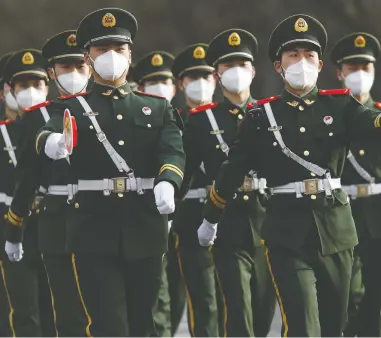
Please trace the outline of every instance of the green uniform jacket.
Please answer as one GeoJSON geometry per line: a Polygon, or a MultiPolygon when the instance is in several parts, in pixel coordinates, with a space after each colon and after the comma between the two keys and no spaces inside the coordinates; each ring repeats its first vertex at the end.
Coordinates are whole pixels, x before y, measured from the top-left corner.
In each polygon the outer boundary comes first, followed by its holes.
{"type": "MultiPolygon", "coordinates": [[[[374,195],[368,197],[355,199],[351,201],[353,215],[360,240],[365,231],[373,238],[381,238],[381,195],[374,195]]],[[[376,183],[381,183],[381,155],[379,151],[379,142],[378,135],[365,139],[355,139],[350,145],[352,154],[360,165],[374,178],[376,183]]],[[[351,163],[348,160],[345,165],[342,180],[343,185],[355,185],[369,183],[360,176],[351,163]]],[[[381,111],[381,104],[374,102],[370,97],[364,105],[369,108],[374,110],[381,111]]]]}
{"type": "MultiPolygon", "coordinates": [[[[206,219],[213,223],[218,222],[224,207],[241,183],[246,172],[251,169],[257,170],[259,176],[267,177],[267,184],[270,188],[314,178],[311,172],[283,154],[271,130],[263,105],[267,101],[272,101],[270,104],[286,146],[298,155],[307,160],[329,170],[333,178],[341,177],[349,146],[351,140],[368,138],[372,136],[381,137],[378,121],[381,116],[378,112],[368,109],[360,104],[350,95],[348,90],[319,91],[315,88],[306,96],[299,98],[284,90],[281,96],[259,101],[258,108],[252,110],[247,116],[230,151],[229,158],[223,165],[216,181],[214,201],[218,200],[217,205],[209,198],[205,211],[206,219]]],[[[300,252],[309,247],[308,239],[318,240],[318,248],[324,255],[354,247],[358,241],[347,194],[341,189],[333,190],[333,198],[326,198],[324,193],[312,197],[296,198],[296,194],[282,194],[272,195],[268,203],[266,219],[264,226],[264,238],[273,244],[282,246],[300,252]]]]}
{"type": "MultiPolygon", "coordinates": [[[[249,249],[255,246],[261,246],[261,240],[260,233],[265,213],[265,209],[263,205],[266,197],[256,192],[251,192],[247,193],[239,192],[237,187],[235,196],[231,195],[231,204],[224,214],[219,227],[219,234],[216,241],[216,246],[222,245],[224,248],[235,251],[249,249]]],[[[184,182],[184,192],[195,173],[199,170],[201,163],[205,164],[204,165],[208,185],[212,185],[222,164],[227,158],[226,153],[223,152],[207,116],[205,109],[207,106],[198,108],[196,113],[192,113],[187,124],[184,136],[184,147],[187,158],[184,182]]],[[[237,133],[239,124],[245,115],[245,111],[234,105],[226,99],[224,101],[216,105],[212,110],[224,141],[230,146],[237,133]]],[[[197,235],[198,224],[192,227],[197,235]]]]}
{"type": "MultiPolygon", "coordinates": [[[[84,96],[93,111],[97,113],[96,118],[101,128],[114,148],[134,171],[135,177],[146,178],[156,177],[156,184],[161,181],[170,181],[178,190],[182,182],[185,159],[180,131],[176,124],[173,108],[164,99],[140,93],[132,93],[127,83],[117,88],[99,85],[95,83],[91,92],[84,96]]],[[[77,252],[111,254],[121,254],[128,259],[136,259],[164,253],[167,248],[167,217],[159,214],[155,202],[153,190],[148,190],[142,196],[134,192],[118,195],[104,196],[102,191],[89,192],[81,191],[76,194],[68,214],[67,225],[67,243],[69,252],[77,252]]],[[[39,154],[46,158],[44,151],[46,140],[51,132],[63,133],[63,112],[67,107],[76,120],[78,131],[78,144],[70,158],[72,173],[76,180],[99,180],[127,176],[119,171],[98,139],[90,120],[76,97],[55,104],[55,112],[50,120],[37,136],[36,147],[39,154]]]]}

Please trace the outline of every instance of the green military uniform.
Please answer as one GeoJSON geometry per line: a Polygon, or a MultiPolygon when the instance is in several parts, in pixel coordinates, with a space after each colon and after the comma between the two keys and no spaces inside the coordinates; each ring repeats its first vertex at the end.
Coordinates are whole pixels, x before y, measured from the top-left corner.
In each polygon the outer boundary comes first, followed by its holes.
{"type": "MultiPolygon", "coordinates": [[[[260,233],[265,213],[264,204],[266,200],[264,179],[259,180],[254,172],[249,174],[246,183],[236,194],[234,200],[222,219],[220,225],[220,231],[213,249],[213,255],[219,287],[223,296],[223,332],[219,332],[224,336],[266,336],[269,331],[275,309],[275,297],[267,269],[260,233]]],[[[203,162],[208,186],[217,178],[217,174],[221,165],[227,158],[229,147],[238,131],[238,126],[246,113],[246,105],[239,107],[231,103],[228,99],[224,98],[222,102],[201,106],[190,111],[191,115],[184,136],[184,147],[187,157],[187,161],[184,182],[185,187],[203,162]],[[216,126],[212,124],[211,113],[216,121],[216,126]]],[[[221,33],[210,42],[206,57],[209,65],[216,66],[221,61],[240,58],[253,61],[257,51],[257,42],[254,36],[245,30],[233,29],[221,33]]],[[[248,102],[253,101],[250,97],[248,102]]]]}
{"type": "MultiPolygon", "coordinates": [[[[53,320],[52,303],[47,277],[38,248],[37,219],[37,207],[41,197],[35,197],[34,192],[26,197],[17,191],[23,184],[25,177],[25,169],[24,162],[33,150],[33,136],[44,121],[42,115],[38,116],[43,122],[36,125],[30,120],[28,114],[18,119],[19,137],[15,145],[17,154],[17,165],[15,175],[15,189],[12,202],[7,217],[5,239],[11,241],[8,231],[14,228],[21,229],[25,226],[25,235],[23,239],[23,245],[25,252],[24,258],[20,262],[14,263],[7,260],[3,263],[4,275],[7,286],[11,308],[10,316],[13,324],[13,332],[18,336],[50,336],[56,334],[53,320]],[[19,203],[20,199],[28,198],[27,203],[19,203]],[[21,206],[20,210],[14,206],[21,206]]],[[[46,61],[39,50],[25,49],[13,54],[5,66],[4,75],[4,81],[13,86],[16,81],[25,78],[35,78],[47,81],[46,61]]],[[[31,162],[25,167],[35,173],[39,173],[38,169],[33,170],[36,163],[31,162]]]]}
{"type": "MultiPolygon", "coordinates": [[[[280,96],[258,101],[243,123],[231,149],[228,160],[223,165],[213,188],[206,206],[205,218],[215,224],[250,169],[257,170],[260,176],[265,176],[272,195],[268,202],[263,234],[267,248],[266,253],[283,320],[283,336],[340,336],[345,326],[353,258],[353,248],[358,242],[348,197],[340,187],[339,178],[342,174],[350,140],[380,136],[379,120],[381,115],[359,104],[346,89],[328,91],[315,88],[301,98],[285,90],[280,96]]],[[[322,54],[326,45],[326,31],[320,22],[308,15],[293,15],[280,23],[271,35],[269,46],[269,55],[272,61],[279,60],[284,47],[291,49],[299,42],[303,48],[312,48],[322,54]]]]}
{"type": "MultiPolygon", "coordinates": [[[[189,331],[192,337],[215,337],[219,336],[218,327],[218,313],[213,260],[209,249],[200,246],[197,239],[197,228],[202,219],[202,210],[206,196],[206,192],[208,181],[204,172],[200,168],[192,178],[190,189],[184,200],[178,203],[172,226],[172,230],[176,240],[175,250],[180,267],[181,274],[186,288],[188,311],[188,325],[189,331]]],[[[213,72],[214,68],[208,65],[205,60],[207,44],[201,43],[189,46],[178,55],[175,60],[172,69],[174,75],[177,79],[181,79],[185,76],[202,76],[209,75],[213,72]]],[[[190,115],[188,111],[190,107],[181,114],[186,125],[190,115]]]]}
{"type": "MultiPolygon", "coordinates": [[[[23,122],[30,132],[25,136],[24,144],[29,145],[22,154],[18,168],[18,182],[11,208],[12,212],[19,217],[25,217],[37,189],[41,186],[48,192],[36,209],[38,216],[38,238],[39,250],[42,254],[44,264],[49,280],[50,291],[54,300],[52,304],[55,312],[55,322],[58,335],[67,336],[85,336],[86,319],[77,289],[71,261],[71,255],[66,250],[66,236],[65,215],[68,208],[67,184],[74,183],[70,181],[70,168],[67,162],[63,160],[48,165],[40,162],[34,147],[35,136],[39,128],[44,126],[50,116],[51,101],[26,109],[23,118],[23,122]]],[[[56,60],[61,63],[70,62],[77,59],[83,59],[83,52],[76,44],[75,30],[59,33],[47,41],[44,45],[42,51],[43,56],[49,61],[52,67],[56,60]]],[[[8,226],[14,226],[11,222],[8,226]]]]}
{"type": "MultiPolygon", "coordinates": [[[[155,316],[155,322],[157,330],[158,337],[168,337],[175,333],[181,320],[185,304],[185,294],[180,275],[177,260],[174,254],[174,248],[175,242],[173,233],[169,232],[168,251],[165,256],[163,267],[163,271],[162,282],[159,294],[158,307],[155,316]]],[[[132,75],[135,82],[143,89],[145,81],[164,81],[173,79],[173,75],[171,69],[174,58],[173,54],[163,51],[152,51],[138,60],[133,70],[132,75]]],[[[176,114],[177,119],[180,116],[176,114]]]]}
{"type": "MultiPolygon", "coordinates": [[[[38,135],[36,141],[36,149],[43,158],[46,141],[52,132],[62,133],[63,127],[63,111],[68,108],[76,121],[78,133],[78,143],[70,158],[72,173],[78,181],[76,192],[67,216],[67,247],[73,253],[72,260],[85,311],[88,316],[88,334],[99,336],[144,336],[155,335],[153,312],[161,281],[162,258],[167,249],[167,217],[158,213],[152,187],[163,181],[171,182],[178,190],[182,180],[185,158],[182,147],[180,132],[175,122],[173,109],[164,99],[131,92],[127,83],[114,87],[95,83],[92,90],[88,95],[72,98],[55,105],[56,113],[38,135]],[[117,159],[103,147],[104,141],[118,153],[117,159]],[[87,103],[94,112],[85,109],[87,103]]],[[[82,20],[77,30],[78,46],[91,47],[95,43],[108,44],[113,42],[131,44],[137,31],[137,20],[128,12],[120,9],[106,8],[91,13],[82,20]]]]}
{"type": "MultiPolygon", "coordinates": [[[[351,199],[352,211],[359,239],[359,244],[355,249],[353,272],[349,308],[349,323],[345,334],[351,336],[381,336],[381,317],[380,313],[381,303],[381,270],[377,269],[378,261],[381,251],[381,228],[379,223],[380,215],[381,188],[378,188],[381,171],[381,159],[378,153],[378,139],[371,138],[363,140],[354,140],[351,144],[351,154],[346,162],[342,178],[342,182],[351,199]]],[[[358,32],[345,36],[336,43],[331,52],[331,61],[340,68],[343,63],[356,64],[365,64],[375,62],[379,54],[380,48],[379,40],[368,33],[358,32]]],[[[375,103],[370,96],[363,105],[374,110],[381,111],[381,103],[375,103]]]]}

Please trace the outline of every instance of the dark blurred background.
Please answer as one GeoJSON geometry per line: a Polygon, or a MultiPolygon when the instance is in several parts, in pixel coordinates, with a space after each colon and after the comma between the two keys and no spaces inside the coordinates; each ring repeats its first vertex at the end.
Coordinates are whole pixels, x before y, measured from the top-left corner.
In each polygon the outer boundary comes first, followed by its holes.
{"type": "MultiPolygon", "coordinates": [[[[139,25],[139,32],[133,47],[133,59],[137,60],[141,56],[154,49],[166,50],[175,54],[191,43],[208,42],[218,33],[223,30],[236,27],[245,29],[253,33],[259,41],[259,54],[256,60],[257,74],[253,83],[253,97],[260,98],[275,94],[280,90],[282,82],[272,69],[272,65],[267,57],[267,41],[272,31],[281,20],[292,14],[303,13],[314,16],[324,24],[328,32],[328,48],[324,58],[325,66],[319,80],[319,86],[323,88],[334,88],[340,86],[335,77],[334,67],[329,62],[329,51],[333,44],[343,35],[356,31],[368,32],[381,39],[381,0],[63,0],[0,0],[0,29],[2,41],[0,49],[1,54],[23,48],[41,48],[46,39],[60,31],[76,28],[81,18],[91,11],[104,7],[119,7],[132,12],[137,18],[139,25]]],[[[373,95],[375,100],[381,100],[381,66],[377,71],[373,95]]]]}

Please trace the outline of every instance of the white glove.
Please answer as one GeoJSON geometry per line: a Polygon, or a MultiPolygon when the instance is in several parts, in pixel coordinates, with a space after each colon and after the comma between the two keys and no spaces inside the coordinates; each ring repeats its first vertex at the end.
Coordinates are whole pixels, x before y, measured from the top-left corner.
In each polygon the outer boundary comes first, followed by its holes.
{"type": "Polygon", "coordinates": [[[161,181],[155,186],[154,190],[155,200],[157,208],[161,215],[162,214],[170,214],[174,212],[175,210],[174,188],[172,184],[166,181],[161,181]]]}
{"type": "Polygon", "coordinates": [[[65,137],[64,134],[58,133],[53,133],[48,136],[48,137],[45,144],[45,154],[50,158],[54,160],[57,160],[65,158],[69,155],[66,149],[65,137]]]}
{"type": "Polygon", "coordinates": [[[174,221],[168,221],[168,234],[170,231],[172,226],[172,222],[174,221]]]}
{"type": "Polygon", "coordinates": [[[13,243],[6,241],[5,246],[5,250],[7,254],[10,261],[13,262],[20,262],[23,257],[23,252],[24,254],[22,243],[13,243]]]}
{"type": "Polygon", "coordinates": [[[198,229],[197,234],[198,234],[199,244],[202,246],[212,246],[214,243],[215,238],[216,240],[217,228],[217,223],[214,224],[209,222],[205,219],[204,219],[202,224],[201,225],[198,229]]]}

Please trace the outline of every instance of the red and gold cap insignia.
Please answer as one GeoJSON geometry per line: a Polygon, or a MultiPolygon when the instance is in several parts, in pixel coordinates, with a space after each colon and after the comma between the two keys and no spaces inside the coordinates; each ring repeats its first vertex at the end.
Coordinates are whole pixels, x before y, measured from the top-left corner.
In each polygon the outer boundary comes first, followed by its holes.
{"type": "Polygon", "coordinates": [[[151,63],[153,66],[158,67],[163,65],[163,59],[161,55],[159,54],[155,54],[152,58],[151,63]]]}
{"type": "Polygon", "coordinates": [[[366,45],[366,41],[364,37],[360,35],[361,36],[357,36],[354,42],[355,47],[360,48],[364,48],[366,45]]]}
{"type": "Polygon", "coordinates": [[[204,59],[206,55],[205,50],[202,46],[199,46],[195,48],[193,52],[193,57],[196,59],[204,59]]]}
{"type": "Polygon", "coordinates": [[[73,47],[77,46],[76,36],[75,34],[71,34],[71,36],[70,34],[66,40],[66,44],[71,47],[73,47]]]}
{"type": "Polygon", "coordinates": [[[228,37],[228,42],[230,46],[239,46],[241,43],[241,38],[238,33],[234,32],[228,37]]]}
{"type": "Polygon", "coordinates": [[[23,55],[22,59],[22,63],[25,65],[30,65],[34,64],[34,60],[35,61],[33,56],[32,53],[28,52],[27,52],[23,55]]]}
{"type": "Polygon", "coordinates": [[[304,32],[308,31],[308,25],[306,21],[302,18],[299,18],[295,23],[294,28],[296,32],[304,32]]]}
{"type": "Polygon", "coordinates": [[[114,27],[116,24],[116,19],[114,15],[110,13],[107,13],[103,16],[102,21],[102,25],[105,27],[114,27]]]}

